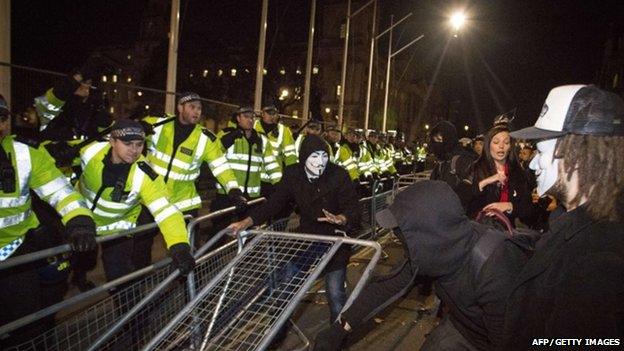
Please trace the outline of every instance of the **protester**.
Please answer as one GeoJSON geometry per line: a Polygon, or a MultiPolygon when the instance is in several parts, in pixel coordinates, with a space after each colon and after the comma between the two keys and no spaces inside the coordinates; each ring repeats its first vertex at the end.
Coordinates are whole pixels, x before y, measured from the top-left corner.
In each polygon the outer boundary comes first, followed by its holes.
{"type": "Polygon", "coordinates": [[[431,180],[441,180],[446,182],[458,195],[465,209],[468,205],[468,203],[472,196],[472,164],[475,160],[474,155],[460,146],[455,126],[451,123],[447,121],[441,121],[432,128],[430,135],[430,148],[436,158],[436,162],[431,175],[431,180]]]}
{"type": "MultiPolygon", "coordinates": [[[[523,350],[534,348],[536,339],[565,338],[611,340],[623,340],[624,292],[624,227],[622,215],[624,211],[624,126],[621,121],[624,116],[624,101],[616,95],[590,85],[569,85],[553,88],[547,97],[536,125],[510,134],[514,137],[537,141],[537,154],[529,166],[536,171],[538,195],[551,194],[564,206],[559,216],[551,215],[550,229],[539,242],[533,256],[520,273],[507,300],[505,318],[505,340],[500,350],[523,350]]],[[[578,349],[589,349],[586,343],[578,349]]]]}
{"type": "MultiPolygon", "coordinates": [[[[328,144],[317,135],[309,134],[303,141],[299,154],[299,163],[286,168],[281,182],[276,185],[275,191],[266,203],[257,208],[250,211],[250,216],[229,226],[236,231],[243,230],[254,224],[258,225],[263,223],[277,213],[292,200],[296,203],[300,210],[301,217],[298,232],[328,235],[340,235],[336,230],[341,230],[351,235],[360,226],[360,212],[354,185],[351,181],[346,170],[328,161],[328,144]]],[[[344,245],[328,264],[325,270],[325,276],[327,295],[330,311],[330,322],[334,321],[342,309],[346,300],[345,282],[346,274],[346,268],[350,255],[349,249],[344,245]]]]}
{"type": "Polygon", "coordinates": [[[530,249],[530,245],[535,236],[521,234],[507,239],[503,232],[489,230],[486,226],[469,220],[465,214],[458,197],[446,183],[439,181],[423,181],[410,186],[398,194],[389,209],[379,212],[376,217],[381,226],[392,230],[400,241],[406,258],[394,267],[389,274],[374,278],[332,326],[319,334],[316,339],[315,350],[337,350],[348,333],[409,292],[416,282],[417,273],[435,277],[436,293],[444,304],[449,307],[449,313],[437,328],[430,333],[420,350],[489,350],[500,344],[502,334],[505,299],[513,282],[513,278],[526,262],[525,249],[530,249]]]}
{"type": "Polygon", "coordinates": [[[508,127],[503,124],[499,124],[488,131],[484,138],[485,149],[474,165],[473,194],[468,207],[468,214],[473,216],[480,211],[494,209],[505,213],[513,224],[515,219],[519,218],[526,222],[530,221],[533,211],[531,203],[531,194],[525,174],[517,161],[516,156],[512,151],[513,141],[510,137],[508,127]]]}

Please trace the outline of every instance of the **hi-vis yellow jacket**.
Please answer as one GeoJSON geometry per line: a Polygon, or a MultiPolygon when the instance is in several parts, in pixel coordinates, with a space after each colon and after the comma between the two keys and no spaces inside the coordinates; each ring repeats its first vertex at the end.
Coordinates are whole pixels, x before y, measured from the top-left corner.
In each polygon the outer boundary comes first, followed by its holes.
{"type": "MultiPolygon", "coordinates": [[[[281,180],[282,174],[281,166],[279,165],[273,152],[272,147],[267,138],[253,130],[261,144],[260,146],[256,143],[251,144],[249,139],[243,136],[236,138],[233,144],[228,147],[223,146],[222,138],[229,133],[239,133],[235,128],[227,128],[217,133],[229,165],[235,174],[240,190],[251,198],[256,198],[260,196],[261,181],[263,181],[275,184],[281,180]]],[[[226,191],[218,184],[218,193],[226,195],[226,191]]]]}
{"type": "Polygon", "coordinates": [[[114,191],[114,187],[104,187],[102,177],[105,165],[104,160],[111,148],[110,142],[94,142],[81,149],[80,154],[81,165],[83,172],[76,186],[80,193],[85,197],[87,206],[93,211],[93,215],[96,225],[97,235],[105,235],[135,227],[137,219],[141,210],[141,204],[145,205],[153,216],[165,240],[167,248],[178,243],[188,243],[189,239],[182,213],[170,203],[167,188],[162,178],[149,165],[143,156],[130,166],[128,174],[122,189],[118,189],[117,195],[114,191]]]}
{"type": "MultiPolygon", "coordinates": [[[[226,192],[239,186],[234,173],[229,165],[219,142],[214,134],[200,125],[196,125],[189,137],[178,146],[176,150],[173,150],[175,122],[170,122],[154,128],[155,133],[146,139],[148,151],[147,160],[155,171],[164,178],[170,193],[170,201],[181,211],[187,211],[201,207],[201,199],[196,190],[195,181],[200,176],[200,167],[203,162],[207,162],[211,171],[219,184],[219,188],[224,188],[226,192]]],[[[152,125],[166,119],[158,117],[146,117],[145,121],[152,125]]]]}
{"type": "Polygon", "coordinates": [[[295,143],[291,129],[281,123],[277,123],[275,131],[270,133],[265,132],[260,121],[256,120],[254,125],[254,129],[261,134],[265,135],[271,144],[275,156],[280,166],[288,166],[297,163],[298,161],[297,155],[295,149],[295,143]]]}
{"type": "Polygon", "coordinates": [[[34,190],[38,196],[51,205],[61,216],[63,224],[75,217],[81,215],[92,217],[83,197],[75,191],[67,180],[55,166],[55,161],[43,147],[38,147],[17,141],[13,136],[6,136],[1,141],[1,146],[5,151],[15,173],[15,191],[6,194],[0,187],[0,260],[7,259],[23,242],[25,233],[29,230],[38,227],[40,223],[31,208],[30,189],[34,190]]]}

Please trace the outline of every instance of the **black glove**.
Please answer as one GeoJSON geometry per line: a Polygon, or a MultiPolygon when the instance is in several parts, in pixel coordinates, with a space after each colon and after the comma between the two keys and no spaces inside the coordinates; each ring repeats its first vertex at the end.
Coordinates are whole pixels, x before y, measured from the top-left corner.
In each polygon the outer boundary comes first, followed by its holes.
{"type": "Polygon", "coordinates": [[[56,161],[56,165],[60,167],[72,165],[74,159],[78,157],[79,153],[79,149],[72,146],[66,142],[62,141],[60,142],[51,143],[44,146],[50,154],[56,161]]]}
{"type": "Polygon", "coordinates": [[[152,124],[147,122],[143,120],[139,121],[139,122],[143,128],[146,135],[147,136],[152,135],[156,132],[154,132],[154,128],[152,124]]]}
{"type": "Polygon", "coordinates": [[[247,200],[244,196],[241,190],[237,188],[236,188],[229,190],[228,195],[229,199],[233,202],[237,212],[239,213],[244,211],[247,207],[247,200]]]}
{"type": "Polygon", "coordinates": [[[177,243],[169,248],[169,253],[172,258],[173,262],[175,268],[179,269],[182,276],[188,275],[193,269],[195,265],[195,258],[191,255],[190,250],[189,244],[185,243],[177,243]]]}
{"type": "Polygon", "coordinates": [[[63,101],[67,101],[76,91],[80,86],[80,82],[73,77],[73,73],[66,76],[53,87],[53,93],[59,100],[63,101]]]}
{"type": "Polygon", "coordinates": [[[325,329],[318,333],[315,339],[313,351],[333,351],[342,350],[341,346],[344,340],[347,335],[347,332],[339,322],[334,322],[330,327],[325,329]]]}
{"type": "Polygon", "coordinates": [[[235,140],[242,137],[244,135],[242,130],[237,128],[229,132],[224,134],[221,138],[221,142],[224,148],[227,149],[234,144],[235,140]]]}
{"type": "Polygon", "coordinates": [[[95,250],[97,246],[95,238],[96,236],[96,228],[95,223],[91,217],[80,215],[69,220],[66,225],[66,230],[69,243],[74,251],[83,252],[95,250]]]}

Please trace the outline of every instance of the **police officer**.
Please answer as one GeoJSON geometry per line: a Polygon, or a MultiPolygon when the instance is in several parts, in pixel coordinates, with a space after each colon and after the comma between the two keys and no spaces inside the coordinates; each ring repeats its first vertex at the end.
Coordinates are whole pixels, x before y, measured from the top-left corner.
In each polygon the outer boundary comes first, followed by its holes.
{"type": "Polygon", "coordinates": [[[326,125],[324,135],[324,139],[330,147],[329,152],[330,150],[330,161],[336,163],[339,155],[339,151],[342,134],[340,130],[333,124],[326,125]]]}
{"type": "MultiPolygon", "coordinates": [[[[265,136],[272,147],[274,155],[278,163],[282,168],[297,163],[297,156],[295,152],[295,142],[290,128],[279,122],[279,116],[277,108],[273,105],[269,105],[262,108],[261,119],[255,121],[254,128],[257,132],[265,136]]],[[[261,189],[261,196],[268,197],[274,191],[271,180],[267,178],[267,174],[263,173],[261,189]]]]}
{"type": "Polygon", "coordinates": [[[200,96],[196,93],[188,92],[182,94],[178,100],[177,109],[178,115],[172,122],[160,125],[152,129],[151,126],[167,119],[160,117],[148,117],[143,120],[143,124],[151,135],[147,140],[148,148],[147,159],[156,173],[163,177],[171,196],[170,200],[180,211],[196,215],[198,210],[201,206],[201,199],[196,190],[195,183],[200,174],[200,167],[203,162],[207,163],[219,186],[235,200],[239,200],[242,194],[235,176],[225,156],[215,135],[199,124],[201,117],[202,105],[200,96]]]}
{"type": "Polygon", "coordinates": [[[60,80],[42,95],[34,99],[34,104],[39,120],[39,139],[61,141],[77,138],[91,138],[97,136],[99,132],[110,126],[112,120],[106,109],[107,103],[101,94],[93,94],[94,82],[99,76],[100,67],[94,62],[90,62],[77,69],[60,80]]]}
{"type": "Polygon", "coordinates": [[[262,115],[260,120],[256,120],[254,124],[254,129],[259,133],[263,134],[270,142],[274,153],[280,166],[285,167],[294,164],[298,162],[295,150],[295,143],[292,132],[290,128],[279,122],[279,114],[277,108],[273,105],[268,105],[262,109],[262,115]]]}
{"type": "Polygon", "coordinates": [[[318,121],[314,120],[309,120],[306,124],[303,133],[299,133],[296,138],[295,143],[295,151],[298,157],[301,146],[304,139],[307,134],[320,135],[322,131],[321,125],[318,121]]]}
{"type": "MultiPolygon", "coordinates": [[[[141,123],[132,120],[122,119],[115,122],[111,130],[109,142],[93,142],[80,150],[80,159],[83,172],[76,187],[85,198],[88,206],[92,209],[97,229],[97,235],[107,235],[135,227],[142,205],[148,208],[163,235],[167,247],[176,267],[185,275],[193,269],[195,263],[190,251],[188,234],[182,213],[170,201],[171,195],[168,191],[163,179],[146,161],[142,154],[145,141],[145,134],[141,123]]],[[[152,241],[139,234],[132,237],[126,237],[107,242],[102,244],[102,257],[106,278],[110,281],[127,274],[141,267],[145,261],[140,258],[150,254],[152,241]]]]}
{"type": "MultiPolygon", "coordinates": [[[[67,180],[54,165],[54,161],[44,148],[29,140],[3,135],[0,141],[0,261],[39,250],[38,242],[50,234],[40,229],[40,222],[31,207],[31,199],[30,190],[34,191],[39,197],[52,206],[61,217],[69,241],[74,251],[88,251],[96,248],[95,235],[95,226],[91,212],[88,208],[83,197],[73,189],[67,180]]],[[[37,262],[18,266],[0,271],[0,326],[44,307],[44,296],[38,271],[44,264],[37,262]]],[[[38,334],[44,326],[39,323],[15,332],[10,338],[9,343],[16,343],[38,334]]],[[[4,99],[0,99],[0,121],[6,122],[10,114],[4,99]]]]}
{"type": "Polygon", "coordinates": [[[358,181],[360,175],[358,167],[358,164],[360,156],[360,148],[357,142],[358,140],[357,133],[354,128],[349,128],[344,139],[340,145],[337,154],[336,163],[347,171],[351,180],[355,182],[358,181]]]}
{"type": "MultiPolygon", "coordinates": [[[[224,129],[217,134],[229,166],[233,171],[241,191],[247,199],[260,198],[261,180],[264,179],[271,184],[277,184],[282,178],[282,168],[277,161],[270,142],[267,137],[253,129],[255,113],[250,106],[241,106],[232,116],[231,122],[233,126],[224,129]]],[[[237,205],[226,194],[226,189],[218,183],[217,194],[215,199],[211,202],[210,209],[213,211],[237,205]]],[[[232,218],[223,218],[213,220],[213,230],[217,231],[225,227],[232,222],[232,218]]]]}

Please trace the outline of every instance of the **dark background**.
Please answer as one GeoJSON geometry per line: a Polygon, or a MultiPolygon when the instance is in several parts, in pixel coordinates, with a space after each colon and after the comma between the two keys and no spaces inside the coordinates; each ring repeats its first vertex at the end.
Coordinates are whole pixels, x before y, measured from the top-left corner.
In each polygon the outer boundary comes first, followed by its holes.
{"type": "MultiPolygon", "coordinates": [[[[380,0],[381,26],[386,28],[390,13],[399,18],[411,11],[415,13],[409,23],[396,32],[394,46],[398,48],[422,32],[427,37],[402,55],[413,56],[409,64],[418,65],[428,82],[434,81],[435,66],[441,66],[434,82],[443,90],[446,100],[456,103],[457,113],[481,126],[488,126],[495,115],[517,107],[516,128],[533,123],[549,90],[554,86],[571,83],[593,83],[602,63],[605,42],[611,30],[624,22],[624,1],[510,1],[506,0],[457,2],[446,1],[380,0]],[[470,21],[457,38],[449,38],[446,21],[451,9],[466,9],[470,21]]],[[[131,45],[139,38],[139,26],[147,1],[93,1],[12,1],[12,63],[65,72],[81,64],[95,48],[131,45]]],[[[181,6],[181,28],[180,53],[217,56],[225,46],[257,46],[261,0],[202,1],[198,0],[183,0],[181,6]]],[[[303,41],[307,40],[308,0],[270,0],[267,59],[280,55],[271,46],[278,41],[303,41]]],[[[318,7],[325,1],[318,0],[318,7]]],[[[162,59],[166,65],[166,55],[162,59]]]]}

